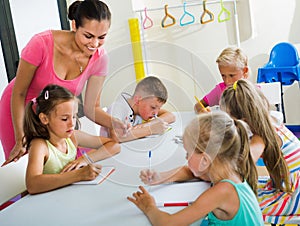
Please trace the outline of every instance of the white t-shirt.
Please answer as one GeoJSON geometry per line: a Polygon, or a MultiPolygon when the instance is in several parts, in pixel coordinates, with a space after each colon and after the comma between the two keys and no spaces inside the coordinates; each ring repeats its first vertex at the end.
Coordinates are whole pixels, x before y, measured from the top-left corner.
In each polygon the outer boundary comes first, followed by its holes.
{"type": "MultiPolygon", "coordinates": [[[[134,115],[134,112],[127,100],[128,99],[132,97],[130,94],[126,93],[121,93],[121,94],[115,102],[107,109],[107,113],[113,116],[114,117],[119,119],[125,123],[129,123],[133,126],[140,124],[143,122],[142,118],[138,115],[134,115]]],[[[108,128],[104,127],[101,127],[100,132],[100,136],[109,137],[109,132],[108,128]]]]}

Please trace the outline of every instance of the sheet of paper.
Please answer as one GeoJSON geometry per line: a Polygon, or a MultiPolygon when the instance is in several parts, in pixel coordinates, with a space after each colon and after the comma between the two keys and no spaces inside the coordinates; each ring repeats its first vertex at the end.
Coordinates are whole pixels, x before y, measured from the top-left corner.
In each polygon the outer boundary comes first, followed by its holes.
{"type": "Polygon", "coordinates": [[[153,197],[154,197],[157,204],[166,203],[190,202],[192,202],[206,190],[210,187],[210,183],[204,182],[200,182],[196,181],[198,182],[193,182],[175,183],[159,185],[155,186],[151,186],[148,190],[153,197]]]}
{"type": "Polygon", "coordinates": [[[115,171],[115,167],[113,166],[103,166],[102,169],[101,173],[93,180],[89,181],[82,181],[74,183],[74,184],[78,184],[83,185],[83,184],[90,185],[96,185],[101,183],[102,182],[108,177],[115,171]]]}

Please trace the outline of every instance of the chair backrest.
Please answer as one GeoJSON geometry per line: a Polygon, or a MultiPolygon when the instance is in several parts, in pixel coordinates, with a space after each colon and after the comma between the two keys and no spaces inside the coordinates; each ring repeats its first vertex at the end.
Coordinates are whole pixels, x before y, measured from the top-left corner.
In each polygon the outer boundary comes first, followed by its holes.
{"type": "Polygon", "coordinates": [[[274,46],[271,51],[269,61],[267,65],[269,66],[267,67],[277,67],[294,66],[298,64],[299,62],[299,58],[297,50],[292,44],[285,42],[281,42],[283,43],[279,43],[274,46]]]}
{"type": "Polygon", "coordinates": [[[260,89],[267,99],[269,101],[270,105],[274,105],[278,104],[281,105],[281,86],[280,82],[275,82],[271,83],[258,83],[257,85],[260,89]]]}
{"type": "Polygon", "coordinates": [[[5,166],[1,167],[0,168],[0,179],[1,183],[0,190],[0,205],[4,203],[14,197],[26,191],[25,177],[28,159],[28,155],[25,155],[16,162],[13,162],[5,166]]]}

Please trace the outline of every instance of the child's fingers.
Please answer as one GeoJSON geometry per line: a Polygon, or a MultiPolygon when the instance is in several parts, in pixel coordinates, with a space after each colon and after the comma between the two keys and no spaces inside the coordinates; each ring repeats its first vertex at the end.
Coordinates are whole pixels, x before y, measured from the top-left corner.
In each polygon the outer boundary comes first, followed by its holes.
{"type": "Polygon", "coordinates": [[[142,186],[139,186],[139,188],[142,192],[144,194],[149,194],[147,190],[142,186]]]}

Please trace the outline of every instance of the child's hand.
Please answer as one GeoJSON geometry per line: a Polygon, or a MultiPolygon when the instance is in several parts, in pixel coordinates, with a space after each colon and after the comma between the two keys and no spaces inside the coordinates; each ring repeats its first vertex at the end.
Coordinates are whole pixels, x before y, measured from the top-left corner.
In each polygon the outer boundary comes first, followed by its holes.
{"type": "Polygon", "coordinates": [[[89,164],[79,169],[80,171],[81,180],[92,180],[96,178],[101,172],[102,166],[98,164],[92,163],[94,164],[89,164]]]}
{"type": "Polygon", "coordinates": [[[69,163],[65,166],[61,172],[62,173],[70,171],[81,168],[82,167],[86,165],[87,165],[87,163],[83,157],[81,157],[69,163]]]}
{"type": "Polygon", "coordinates": [[[146,214],[152,208],[156,208],[155,200],[154,199],[143,186],[139,186],[139,189],[142,191],[138,191],[132,194],[133,197],[127,197],[127,199],[133,203],[146,214]]]}
{"type": "Polygon", "coordinates": [[[211,110],[209,106],[208,106],[204,108],[198,103],[197,102],[194,106],[194,110],[196,114],[205,113],[211,112],[211,110]]]}
{"type": "Polygon", "coordinates": [[[156,118],[150,121],[152,122],[149,122],[149,126],[150,128],[151,134],[163,134],[168,128],[168,123],[163,120],[162,119],[158,117],[159,118],[156,118]]]}
{"type": "Polygon", "coordinates": [[[140,178],[144,184],[148,185],[152,185],[159,184],[161,179],[161,178],[159,173],[155,171],[151,171],[148,169],[144,170],[143,169],[140,173],[140,178]]]}

